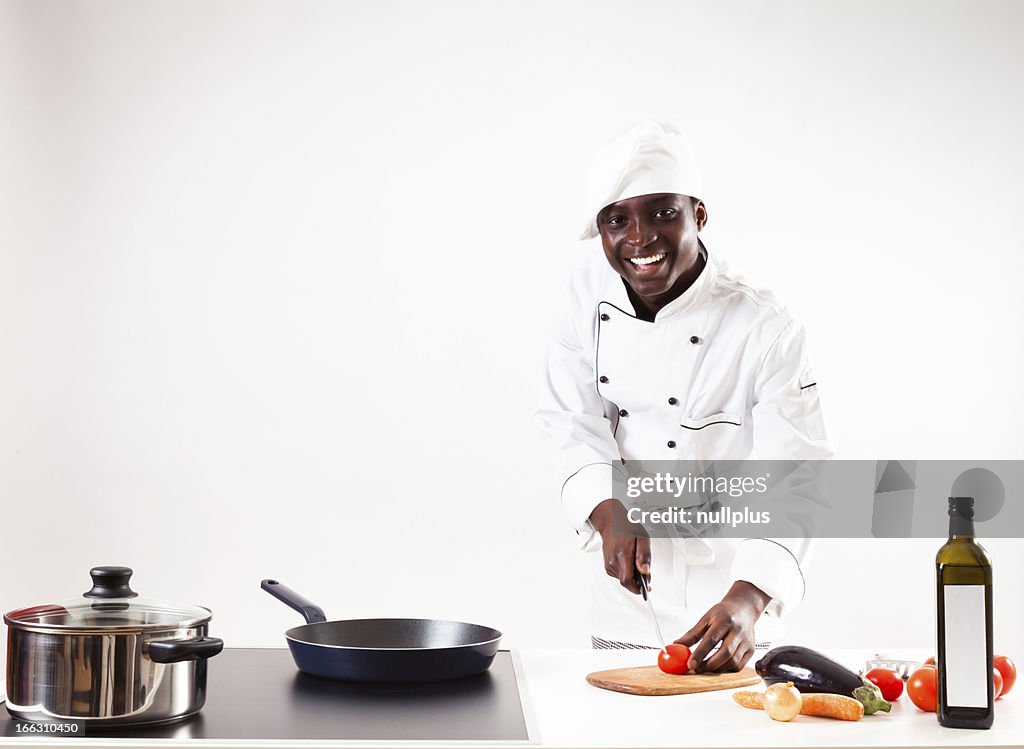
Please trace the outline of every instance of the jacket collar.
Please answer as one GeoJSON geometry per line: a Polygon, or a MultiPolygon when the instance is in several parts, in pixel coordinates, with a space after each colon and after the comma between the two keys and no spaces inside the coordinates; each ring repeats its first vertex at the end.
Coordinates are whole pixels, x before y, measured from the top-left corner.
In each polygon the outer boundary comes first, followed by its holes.
{"type": "MultiPolygon", "coordinates": [[[[691,311],[707,293],[717,276],[717,263],[699,239],[700,250],[705,259],[705,266],[696,280],[686,291],[659,311],[656,316],[654,324],[681,317],[691,311]]],[[[636,317],[636,311],[629,298],[625,280],[606,265],[606,267],[615,280],[611,285],[609,297],[606,301],[636,317]]]]}

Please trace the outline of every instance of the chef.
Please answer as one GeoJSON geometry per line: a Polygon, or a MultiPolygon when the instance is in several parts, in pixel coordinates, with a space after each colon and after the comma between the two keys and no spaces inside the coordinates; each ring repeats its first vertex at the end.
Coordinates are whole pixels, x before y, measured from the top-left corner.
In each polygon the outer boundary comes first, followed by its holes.
{"type": "Polygon", "coordinates": [[[709,220],[702,185],[685,133],[671,122],[641,122],[598,153],[588,184],[589,197],[582,240],[600,237],[601,251],[592,252],[571,273],[546,358],[545,399],[537,415],[560,475],[562,508],[592,559],[592,646],[599,648],[660,648],[637,578],[649,579],[662,631],[692,648],[691,670],[709,672],[739,670],[778,633],[780,620],[802,601],[809,539],[745,539],[650,538],[642,526],[630,522],[623,502],[611,494],[618,461],[801,460],[830,457],[815,378],[809,363],[804,329],[772,293],[754,284],[707,250],[699,236],[709,220]]]}

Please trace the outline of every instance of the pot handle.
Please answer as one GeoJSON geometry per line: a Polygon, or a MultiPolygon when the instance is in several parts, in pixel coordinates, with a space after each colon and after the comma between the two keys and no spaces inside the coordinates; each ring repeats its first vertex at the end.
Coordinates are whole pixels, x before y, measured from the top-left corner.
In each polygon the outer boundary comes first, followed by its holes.
{"type": "Polygon", "coordinates": [[[149,641],[147,650],[149,659],[154,662],[167,664],[185,661],[205,659],[215,656],[223,650],[224,643],[220,638],[200,637],[184,639],[149,641]]]}
{"type": "Polygon", "coordinates": [[[263,579],[261,583],[261,588],[300,613],[309,624],[322,622],[326,622],[326,617],[322,609],[306,598],[274,579],[263,579]]]}

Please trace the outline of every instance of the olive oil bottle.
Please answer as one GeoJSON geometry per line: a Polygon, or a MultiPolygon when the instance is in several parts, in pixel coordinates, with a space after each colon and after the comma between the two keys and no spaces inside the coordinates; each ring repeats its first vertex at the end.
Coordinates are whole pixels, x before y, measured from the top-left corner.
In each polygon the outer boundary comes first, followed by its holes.
{"type": "Polygon", "coordinates": [[[938,679],[937,712],[939,722],[944,726],[960,728],[990,728],[994,719],[993,667],[992,567],[989,555],[975,539],[974,520],[974,499],[970,497],[949,497],[949,540],[939,549],[936,559],[938,642],[937,657],[938,679]]]}

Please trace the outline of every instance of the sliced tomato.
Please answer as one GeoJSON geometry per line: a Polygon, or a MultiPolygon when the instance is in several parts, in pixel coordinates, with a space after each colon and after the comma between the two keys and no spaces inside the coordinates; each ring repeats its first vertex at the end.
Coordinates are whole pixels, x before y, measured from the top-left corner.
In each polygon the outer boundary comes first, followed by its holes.
{"type": "Polygon", "coordinates": [[[998,699],[1002,692],[1004,685],[1002,675],[998,668],[993,667],[993,677],[994,687],[993,691],[994,699],[998,699]]]}
{"type": "Polygon", "coordinates": [[[663,672],[675,675],[680,675],[688,673],[689,669],[688,663],[691,656],[691,650],[685,645],[673,643],[668,645],[659,652],[658,661],[658,666],[663,672]]]}

